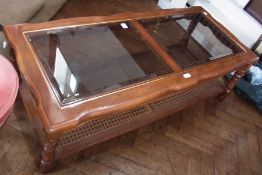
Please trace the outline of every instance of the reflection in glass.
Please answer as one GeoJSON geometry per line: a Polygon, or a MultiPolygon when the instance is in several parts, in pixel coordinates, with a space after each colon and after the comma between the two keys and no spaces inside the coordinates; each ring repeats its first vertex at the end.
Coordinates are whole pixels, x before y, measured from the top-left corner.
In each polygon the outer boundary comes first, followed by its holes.
{"type": "Polygon", "coordinates": [[[227,36],[208,20],[206,16],[201,13],[195,13],[197,14],[164,17],[145,20],[140,21],[145,28],[153,37],[166,51],[174,60],[180,67],[185,68],[189,68],[201,64],[233,54],[240,53],[242,50],[230,40],[227,36]]]}
{"type": "Polygon", "coordinates": [[[31,43],[35,50],[37,55],[53,85],[59,98],[62,103],[72,102],[78,99],[107,92],[126,86],[173,72],[169,66],[160,58],[152,52],[139,36],[130,27],[127,23],[117,23],[108,25],[90,26],[59,30],[51,30],[47,32],[33,32],[28,34],[31,43]]]}
{"type": "Polygon", "coordinates": [[[61,52],[57,46],[56,51],[56,55],[54,71],[53,75],[57,82],[61,93],[64,95],[62,96],[68,97],[72,96],[75,92],[77,87],[77,84],[76,79],[69,68],[61,52]]]}

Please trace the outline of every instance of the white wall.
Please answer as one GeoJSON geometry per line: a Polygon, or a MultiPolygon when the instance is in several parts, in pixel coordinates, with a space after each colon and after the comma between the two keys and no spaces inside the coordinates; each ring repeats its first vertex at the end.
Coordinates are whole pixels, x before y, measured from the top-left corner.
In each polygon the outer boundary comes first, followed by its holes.
{"type": "Polygon", "coordinates": [[[250,0],[231,0],[233,1],[238,5],[243,8],[244,8],[249,1],[250,0]]]}
{"type": "Polygon", "coordinates": [[[186,6],[186,4],[187,0],[159,0],[158,3],[158,4],[162,9],[175,8],[182,8],[186,6]]]}

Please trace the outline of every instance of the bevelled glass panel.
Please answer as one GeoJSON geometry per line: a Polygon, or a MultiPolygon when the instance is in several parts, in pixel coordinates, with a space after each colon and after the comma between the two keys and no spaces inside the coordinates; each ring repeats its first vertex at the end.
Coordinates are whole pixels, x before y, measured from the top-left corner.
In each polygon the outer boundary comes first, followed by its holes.
{"type": "Polygon", "coordinates": [[[189,68],[202,64],[231,55],[241,53],[242,49],[231,41],[218,27],[208,20],[208,19],[204,14],[200,13],[194,13],[196,14],[171,16],[149,19],[143,20],[139,20],[146,30],[162,47],[179,66],[184,69],[189,68]]]}
{"type": "Polygon", "coordinates": [[[113,23],[113,24],[90,26],[86,26],[60,29],[35,32],[31,32],[26,34],[34,49],[47,75],[50,80],[55,91],[61,103],[68,103],[91,96],[104,93],[147,80],[174,72],[164,61],[149,48],[135,31],[130,27],[128,23],[113,23]]]}

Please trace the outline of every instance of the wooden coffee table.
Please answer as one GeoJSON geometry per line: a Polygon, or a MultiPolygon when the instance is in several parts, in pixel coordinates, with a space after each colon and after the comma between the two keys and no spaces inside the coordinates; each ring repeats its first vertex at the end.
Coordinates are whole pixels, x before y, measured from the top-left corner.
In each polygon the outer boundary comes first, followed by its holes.
{"type": "Polygon", "coordinates": [[[38,24],[26,24],[6,26],[4,30],[10,44],[14,51],[21,76],[21,85],[20,92],[30,118],[43,146],[40,165],[43,172],[52,169],[56,160],[73,153],[122,134],[133,130],[183,109],[203,99],[220,94],[221,100],[231,91],[238,79],[242,77],[250,66],[257,60],[256,56],[204,10],[199,6],[185,9],[174,10],[163,10],[139,13],[126,13],[109,16],[87,17],[61,20],[38,24]],[[235,70],[233,78],[225,83],[222,77],[235,70]]]}

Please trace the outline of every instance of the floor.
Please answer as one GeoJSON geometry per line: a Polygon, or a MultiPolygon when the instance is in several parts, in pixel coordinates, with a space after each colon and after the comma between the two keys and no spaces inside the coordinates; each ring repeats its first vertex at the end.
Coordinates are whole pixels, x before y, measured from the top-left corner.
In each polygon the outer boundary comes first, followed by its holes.
{"type": "MultiPolygon", "coordinates": [[[[221,102],[211,99],[204,102],[200,102],[195,106],[175,114],[165,119],[139,129],[139,133],[133,145],[131,145],[127,135],[122,136],[83,151],[79,154],[73,155],[59,162],[56,171],[49,174],[78,175],[123,175],[127,174],[132,175],[136,174],[163,175],[191,175],[195,174],[204,175],[214,174],[219,175],[262,175],[262,116],[254,107],[238,98],[233,92],[225,101],[221,102]]],[[[30,123],[27,119],[25,110],[20,99],[18,97],[14,111],[7,123],[0,131],[0,175],[17,174],[27,175],[34,174],[40,174],[36,166],[35,162],[38,158],[40,151],[40,147],[36,136],[32,130],[30,123]]],[[[103,1],[93,0],[70,0],[53,19],[57,19],[87,15],[105,15],[128,10],[137,11],[141,11],[147,9],[158,9],[154,0],[146,0],[142,3],[138,0],[127,1],[121,0],[107,0],[103,1]]]]}

